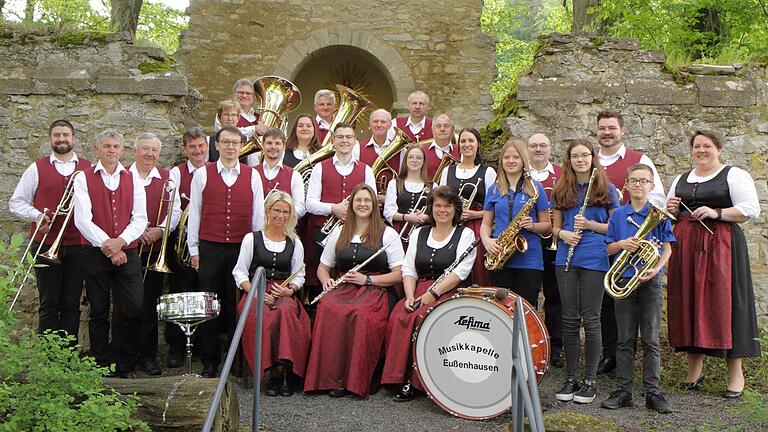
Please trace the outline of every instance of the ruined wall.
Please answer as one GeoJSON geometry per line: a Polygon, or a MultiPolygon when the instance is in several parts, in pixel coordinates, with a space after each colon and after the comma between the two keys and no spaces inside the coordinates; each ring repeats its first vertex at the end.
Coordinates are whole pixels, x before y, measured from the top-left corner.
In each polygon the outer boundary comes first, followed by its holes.
{"type": "Polygon", "coordinates": [[[748,170],[755,180],[762,210],[759,218],[744,225],[747,236],[756,295],[758,299],[757,312],[763,322],[768,321],[768,186],[768,71],[761,65],[707,66],[697,65],[673,72],[664,67],[664,53],[638,49],[637,40],[578,37],[567,35],[553,35],[543,40],[544,46],[538,54],[531,73],[520,78],[517,96],[519,107],[518,114],[505,120],[505,127],[512,135],[526,137],[535,132],[546,132],[553,141],[555,160],[562,160],[565,140],[587,137],[595,143],[596,115],[600,110],[613,109],[623,112],[626,130],[625,143],[630,147],[648,153],[658,168],[666,189],[670,186],[674,176],[692,168],[688,141],[695,129],[715,129],[725,136],[726,144],[721,156],[724,162],[748,170]]]}

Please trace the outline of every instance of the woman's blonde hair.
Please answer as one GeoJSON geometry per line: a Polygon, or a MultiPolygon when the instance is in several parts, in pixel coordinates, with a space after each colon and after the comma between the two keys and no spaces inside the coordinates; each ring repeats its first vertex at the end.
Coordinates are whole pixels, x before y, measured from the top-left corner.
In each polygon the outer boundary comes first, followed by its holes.
{"type": "Polygon", "coordinates": [[[523,192],[532,197],[534,194],[534,186],[531,181],[526,183],[524,174],[527,169],[529,161],[529,156],[527,150],[527,144],[522,140],[515,138],[510,138],[501,149],[499,155],[499,160],[497,170],[497,176],[496,185],[500,196],[506,196],[509,192],[510,188],[516,190],[520,187],[520,183],[523,183],[523,192]],[[518,153],[522,160],[523,166],[520,177],[516,185],[510,185],[510,181],[503,166],[503,156],[509,148],[514,148],[518,153]]]}
{"type": "Polygon", "coordinates": [[[265,204],[265,228],[270,224],[272,216],[271,211],[275,204],[282,201],[288,204],[291,210],[291,211],[284,229],[284,234],[292,239],[297,239],[296,229],[297,223],[297,217],[293,201],[290,195],[283,191],[278,190],[274,190],[268,194],[265,204]]]}

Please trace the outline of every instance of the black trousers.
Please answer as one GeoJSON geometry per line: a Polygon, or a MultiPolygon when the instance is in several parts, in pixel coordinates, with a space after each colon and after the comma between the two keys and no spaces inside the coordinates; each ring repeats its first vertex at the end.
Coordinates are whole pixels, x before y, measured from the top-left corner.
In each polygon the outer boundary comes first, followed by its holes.
{"type": "Polygon", "coordinates": [[[220,317],[208,321],[200,325],[197,331],[197,343],[200,349],[200,359],[205,364],[210,364],[218,366],[221,356],[219,338],[219,333],[226,333],[228,341],[233,336],[236,323],[236,309],[240,291],[233,278],[232,271],[239,255],[240,243],[219,243],[204,241],[200,241],[199,248],[199,284],[201,292],[215,292],[221,305],[220,317]]]}
{"type": "Polygon", "coordinates": [[[538,309],[538,294],[541,288],[543,271],[530,269],[523,269],[503,268],[502,270],[490,272],[491,281],[495,286],[507,288],[527,301],[532,305],[534,309],[538,309]]]}
{"type": "Polygon", "coordinates": [[[614,299],[609,295],[604,295],[603,298],[601,310],[601,322],[602,344],[602,357],[614,357],[616,354],[618,335],[617,324],[615,313],[614,299]]]}
{"type": "MultiPolygon", "coordinates": [[[[76,345],[79,332],[80,316],[80,301],[84,279],[83,267],[85,262],[85,251],[88,247],[79,246],[62,246],[59,251],[59,258],[62,264],[49,264],[44,267],[34,267],[39,295],[39,315],[37,331],[41,333],[48,330],[65,332],[76,337],[72,345],[76,345]]],[[[37,250],[39,243],[35,241],[32,245],[32,250],[37,250]]],[[[41,253],[48,251],[48,246],[43,246],[41,253]]]]}
{"type": "MultiPolygon", "coordinates": [[[[196,271],[181,267],[178,263],[175,249],[169,246],[176,244],[176,238],[175,233],[170,236],[167,257],[167,262],[172,272],[169,276],[169,293],[192,292],[200,291],[199,287],[198,274],[196,271]]],[[[171,322],[165,322],[165,340],[169,348],[169,353],[182,354],[186,352],[186,337],[179,326],[171,322]]]]}
{"type": "Polygon", "coordinates": [[[88,264],[85,268],[86,292],[91,308],[89,323],[89,331],[91,347],[91,353],[99,364],[106,365],[116,360],[118,372],[132,371],[135,367],[139,344],[138,329],[141,323],[143,290],[138,252],[135,248],[125,251],[128,259],[127,263],[117,267],[96,247],[86,248],[85,256],[88,264]],[[112,346],[110,351],[109,337],[110,329],[109,314],[112,295],[114,292],[114,307],[112,325],[112,346]]]}
{"type": "Polygon", "coordinates": [[[552,357],[559,356],[562,350],[562,308],[557,280],[555,272],[555,267],[553,261],[557,251],[543,250],[544,266],[542,285],[543,285],[545,322],[550,338],[552,357]]]}
{"type": "MultiPolygon", "coordinates": [[[[154,265],[159,254],[153,250],[151,257],[149,253],[143,253],[141,257],[141,272],[144,279],[143,284],[143,302],[141,324],[139,331],[139,359],[156,359],[158,343],[158,328],[157,305],[159,297],[162,293],[165,273],[146,270],[143,268],[148,265],[154,265]]],[[[149,250],[146,246],[144,250],[149,250]]]]}

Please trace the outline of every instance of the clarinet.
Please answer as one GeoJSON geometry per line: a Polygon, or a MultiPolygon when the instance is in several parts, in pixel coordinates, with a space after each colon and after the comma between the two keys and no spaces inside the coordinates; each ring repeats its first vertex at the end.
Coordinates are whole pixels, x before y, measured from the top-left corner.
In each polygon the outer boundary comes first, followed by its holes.
{"type": "MultiPolygon", "coordinates": [[[[594,181],[597,169],[593,168],[591,174],[589,182],[585,193],[583,202],[578,214],[579,216],[583,216],[585,212],[588,205],[590,191],[594,181]]],[[[565,270],[566,272],[569,271],[571,262],[575,251],[576,245],[570,245],[566,261],[565,270]]],[[[581,235],[583,229],[578,229],[573,232],[578,235],[581,235]]]]}
{"type": "MultiPolygon", "coordinates": [[[[427,292],[433,291],[435,287],[445,279],[466,257],[472,252],[479,242],[479,239],[474,239],[463,253],[457,257],[455,261],[450,264],[444,271],[430,286],[427,290],[427,292]]],[[[412,307],[412,310],[415,310],[419,308],[421,304],[421,299],[415,301],[412,307]]]]}
{"type": "Polygon", "coordinates": [[[339,286],[343,281],[345,276],[352,272],[357,272],[383,252],[384,252],[389,243],[377,251],[367,259],[351,269],[347,272],[341,277],[335,280],[332,286],[326,290],[325,289],[317,296],[311,301],[310,305],[314,304],[327,294],[339,286]]]}

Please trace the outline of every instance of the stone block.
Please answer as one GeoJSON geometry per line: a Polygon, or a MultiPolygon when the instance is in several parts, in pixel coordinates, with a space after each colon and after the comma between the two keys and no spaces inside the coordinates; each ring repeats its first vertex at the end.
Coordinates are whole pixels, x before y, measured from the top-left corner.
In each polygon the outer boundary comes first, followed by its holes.
{"type": "Polygon", "coordinates": [[[715,65],[697,64],[687,66],[681,69],[684,71],[695,74],[702,75],[712,74],[713,75],[730,75],[735,74],[736,70],[736,66],[722,65],[715,65]]]}
{"type": "Polygon", "coordinates": [[[620,50],[635,51],[639,49],[639,40],[636,38],[605,38],[603,39],[597,39],[594,41],[599,50],[606,51],[616,50],[620,50]],[[598,44],[597,41],[603,42],[598,44]]]}
{"type": "Polygon", "coordinates": [[[33,86],[33,82],[31,78],[10,78],[0,77],[0,94],[12,95],[19,94],[30,94],[33,86]]]}
{"type": "Polygon", "coordinates": [[[768,133],[768,122],[764,122],[757,125],[755,128],[756,131],[762,133],[768,133]]]}
{"type": "Polygon", "coordinates": [[[636,104],[651,105],[691,105],[696,103],[696,92],[692,85],[681,86],[671,81],[647,80],[630,80],[627,84],[627,102],[636,104]]]}
{"type": "Polygon", "coordinates": [[[164,73],[160,74],[149,74],[138,77],[99,77],[96,82],[96,91],[100,93],[115,94],[154,94],[183,96],[187,94],[187,82],[184,76],[174,73],[164,73]]]}
{"type": "Polygon", "coordinates": [[[594,98],[590,93],[588,87],[582,82],[558,78],[536,79],[524,76],[518,80],[518,91],[517,96],[518,100],[527,101],[557,101],[564,104],[571,102],[588,103],[592,102],[594,98]]]}
{"type": "Polygon", "coordinates": [[[757,92],[751,80],[745,78],[735,77],[717,76],[697,75],[695,80],[699,91],[699,102],[702,106],[717,107],[743,107],[755,105],[757,102],[757,92]]]}
{"type": "Polygon", "coordinates": [[[639,51],[632,52],[630,58],[635,61],[643,63],[654,63],[663,64],[666,58],[664,51],[646,50],[637,50],[639,51]]]}

